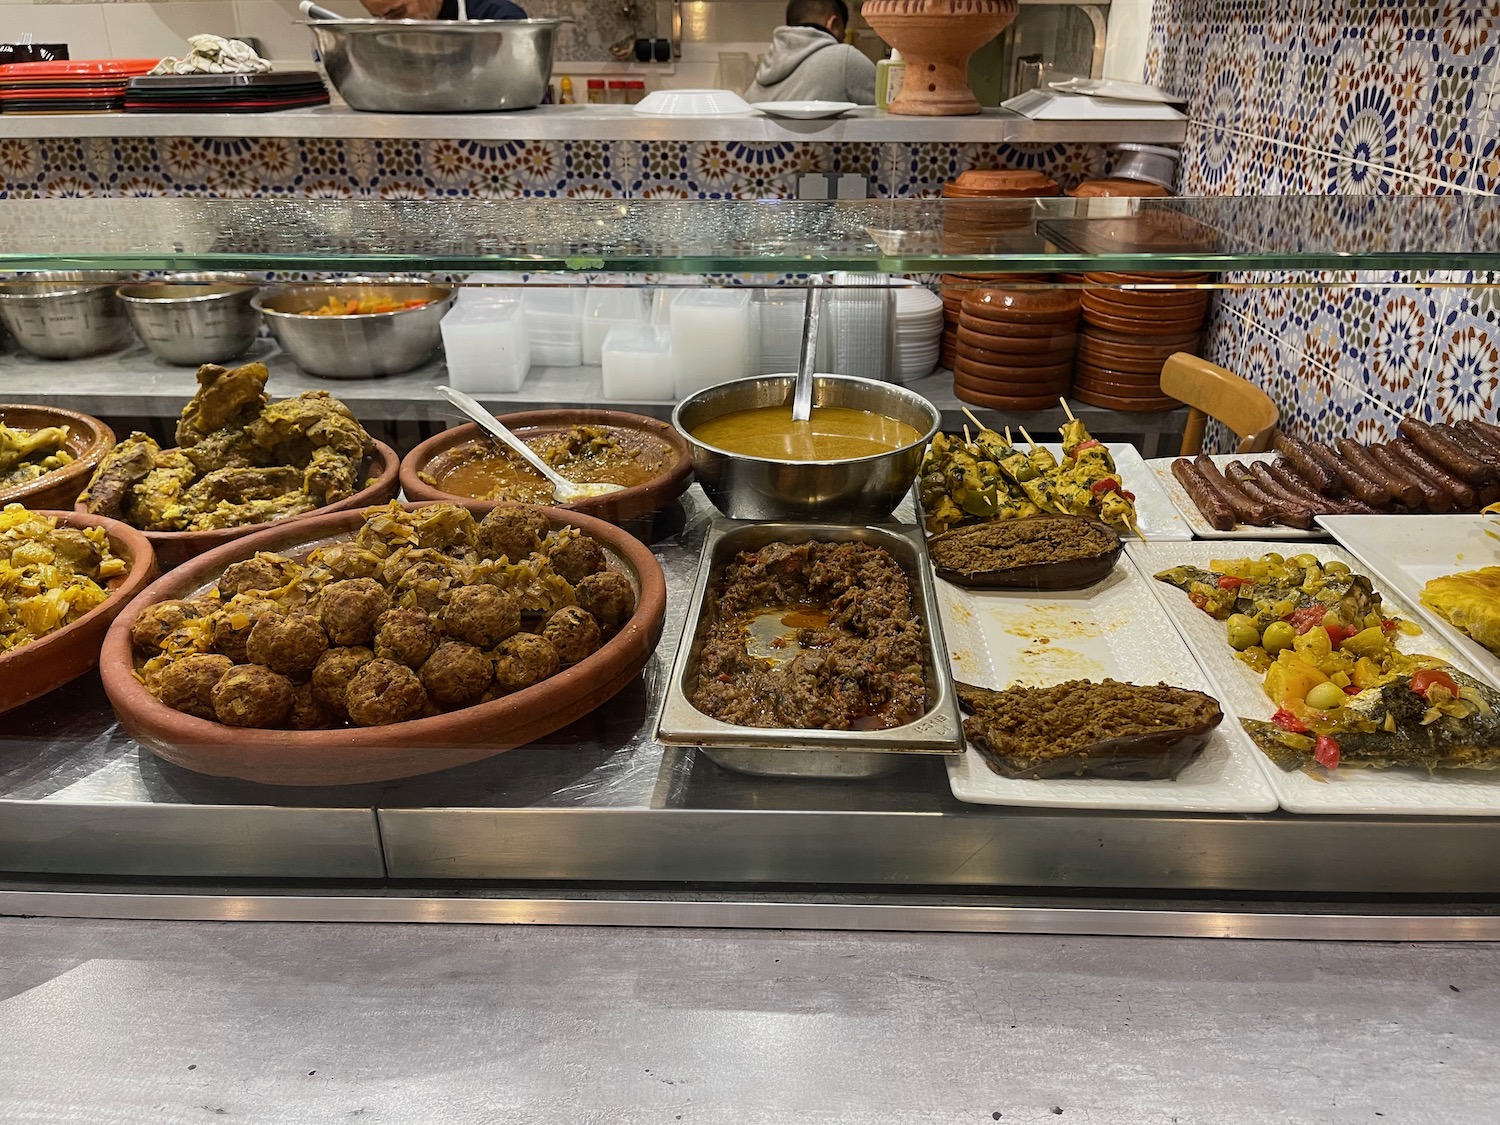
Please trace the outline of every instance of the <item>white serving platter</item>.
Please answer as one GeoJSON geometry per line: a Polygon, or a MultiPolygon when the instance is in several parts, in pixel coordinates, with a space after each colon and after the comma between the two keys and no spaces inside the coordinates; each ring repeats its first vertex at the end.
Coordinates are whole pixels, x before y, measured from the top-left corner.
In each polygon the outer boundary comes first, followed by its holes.
{"type": "MultiPolygon", "coordinates": [[[[1079,678],[1119,680],[1141,684],[1167,683],[1212,694],[1208,681],[1134,567],[1122,559],[1107,579],[1085,590],[1042,593],[965,590],[939,579],[938,598],[955,677],[965,682],[998,689],[1017,684],[1042,686],[1079,678]]],[[[972,746],[948,762],[949,785],[956,799],[977,804],[1194,813],[1272,811],[1278,803],[1256,760],[1260,753],[1225,707],[1226,716],[1202,752],[1175,780],[1131,781],[1091,778],[1032,780],[1006,778],[994,772],[972,746]]]]}
{"type": "Polygon", "coordinates": [[[836,101],[809,100],[805,101],[764,102],[750,103],[751,107],[772,117],[803,120],[837,118],[850,111],[859,108],[857,103],[836,101]]]}
{"type": "MultiPolygon", "coordinates": [[[[1281,770],[1257,749],[1257,763],[1269,780],[1282,808],[1293,813],[1381,815],[1500,816],[1500,771],[1445,771],[1434,775],[1418,769],[1342,769],[1318,776],[1281,770]]],[[[1285,549],[1280,541],[1224,543],[1220,542],[1168,543],[1127,543],[1127,557],[1136,565],[1212,683],[1227,715],[1269,721],[1276,707],[1261,689],[1262,676],[1237,659],[1226,641],[1224,624],[1193,606],[1184,592],[1151,577],[1178,564],[1206,567],[1216,558],[1251,557],[1285,549]]],[[[1402,637],[1398,643],[1403,650],[1431,654],[1477,676],[1478,671],[1435,632],[1425,631],[1416,637],[1402,637]]],[[[1321,543],[1306,549],[1323,561],[1337,559],[1360,571],[1359,561],[1336,544],[1321,543]]],[[[1375,583],[1389,612],[1413,620],[1420,619],[1392,588],[1375,583]]]]}
{"type": "MultiPolygon", "coordinates": [[[[1258,540],[1319,540],[1327,538],[1327,533],[1319,530],[1305,530],[1284,526],[1256,527],[1239,524],[1228,530],[1222,531],[1213,528],[1204,518],[1198,508],[1172,473],[1171,466],[1178,457],[1156,459],[1146,462],[1153,476],[1197,538],[1229,540],[1237,539],[1258,540]]],[[[1211,460],[1221,468],[1233,462],[1251,463],[1276,459],[1274,453],[1211,455],[1211,460]]]]}
{"type": "Polygon", "coordinates": [[[1500,659],[1419,600],[1428,580],[1500,564],[1500,520],[1480,515],[1322,515],[1318,521],[1363,564],[1378,589],[1390,591],[1406,601],[1428,626],[1471,662],[1491,684],[1500,689],[1500,659]]]}

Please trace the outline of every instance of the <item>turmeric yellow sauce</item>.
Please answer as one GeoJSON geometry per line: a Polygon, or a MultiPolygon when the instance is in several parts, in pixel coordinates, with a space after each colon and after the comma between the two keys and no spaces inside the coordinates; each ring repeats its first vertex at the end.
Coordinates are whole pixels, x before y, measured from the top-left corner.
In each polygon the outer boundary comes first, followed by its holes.
{"type": "Polygon", "coordinates": [[[833,461],[879,455],[916,443],[922,436],[913,426],[872,412],[847,407],[823,406],[814,408],[808,422],[793,422],[790,405],[733,412],[707,421],[693,429],[692,434],[699,441],[725,451],[758,458],[794,461],[833,461]]]}
{"type": "MultiPolygon", "coordinates": [[[[672,468],[678,453],[668,442],[643,431],[605,426],[576,426],[561,430],[522,435],[522,440],[567,478],[577,483],[609,483],[632,487],[653,480],[672,468]]],[[[422,475],[425,480],[449,494],[473,498],[544,504],[552,502],[553,487],[516,455],[485,440],[460,446],[422,475]]]]}

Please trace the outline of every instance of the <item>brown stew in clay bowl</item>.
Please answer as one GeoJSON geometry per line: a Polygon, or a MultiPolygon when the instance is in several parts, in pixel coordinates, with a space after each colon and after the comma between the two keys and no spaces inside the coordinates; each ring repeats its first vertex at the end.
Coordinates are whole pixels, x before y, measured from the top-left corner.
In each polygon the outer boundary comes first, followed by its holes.
{"type": "Polygon", "coordinates": [[[665,577],[650,550],[612,524],[573,512],[525,505],[392,504],[380,508],[314,517],[210,552],[156,582],[110,632],[104,648],[104,685],[126,731],[161,758],[200,773],[279,785],[356,784],[415,776],[481,760],[554,732],[612,698],[645,666],[660,636],[666,601],[665,577]]]}
{"type": "MultiPolygon", "coordinates": [[[[617,523],[644,516],[668,504],[686,490],[693,476],[689,446],[671,425],[656,419],[619,411],[547,410],[503,415],[500,420],[565,477],[578,483],[612,483],[624,486],[620,491],[559,506],[617,523]]],[[[473,423],[450,429],[419,445],[402,461],[401,482],[406,498],[416,501],[467,501],[554,504],[552,486],[518,457],[481,433],[473,423]]]]}
{"type": "Polygon", "coordinates": [[[930,538],[928,545],[930,557],[938,576],[957,585],[976,588],[1022,589],[1035,591],[1081,589],[1100,581],[1112,571],[1124,548],[1119,536],[1102,522],[1068,515],[1040,515],[1016,519],[1000,520],[957,528],[930,538]]]}
{"type": "Polygon", "coordinates": [[[1202,750],[1224,717],[1217,701],[1202,693],[1163,684],[1142,686],[1107,679],[1100,682],[1076,680],[1045,687],[1014,686],[1000,692],[957,683],[960,706],[971,716],[964,721],[965,735],[991,769],[1003,777],[1034,780],[1071,777],[1128,780],[1175,779],[1202,750]]]}

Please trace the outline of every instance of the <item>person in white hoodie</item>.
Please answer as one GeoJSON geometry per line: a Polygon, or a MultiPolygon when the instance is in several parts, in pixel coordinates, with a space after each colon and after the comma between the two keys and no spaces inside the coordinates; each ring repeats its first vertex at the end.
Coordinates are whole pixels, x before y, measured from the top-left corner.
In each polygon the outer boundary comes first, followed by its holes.
{"type": "Polygon", "coordinates": [[[846,0],[789,0],[784,25],[775,30],[770,48],[761,61],[754,81],[744,94],[746,101],[837,101],[868,105],[875,104],[875,64],[855,47],[842,43],[849,16],[846,0]]]}

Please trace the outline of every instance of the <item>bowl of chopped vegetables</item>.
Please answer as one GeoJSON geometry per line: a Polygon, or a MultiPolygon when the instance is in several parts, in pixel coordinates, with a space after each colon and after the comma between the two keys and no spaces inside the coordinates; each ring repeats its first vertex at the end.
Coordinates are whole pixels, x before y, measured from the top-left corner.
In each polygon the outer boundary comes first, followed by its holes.
{"type": "Polygon", "coordinates": [[[116,520],[82,513],[30,510],[16,503],[0,508],[0,714],[19,707],[77,678],[97,664],[105,633],[124,607],[150,583],[156,572],[153,551],[144,534],[116,520]]]}
{"type": "Polygon", "coordinates": [[[274,337],[298,367],[309,374],[329,378],[363,378],[400,374],[421,365],[438,349],[441,340],[440,323],[454,299],[454,287],[423,283],[349,282],[285,286],[262,292],[252,304],[263,313],[274,337]]]}
{"type": "Polygon", "coordinates": [[[116,444],[115,432],[101,420],[76,412],[49,406],[14,404],[0,404],[0,507],[10,503],[23,503],[35,509],[70,509],[99,464],[116,444]]]}

